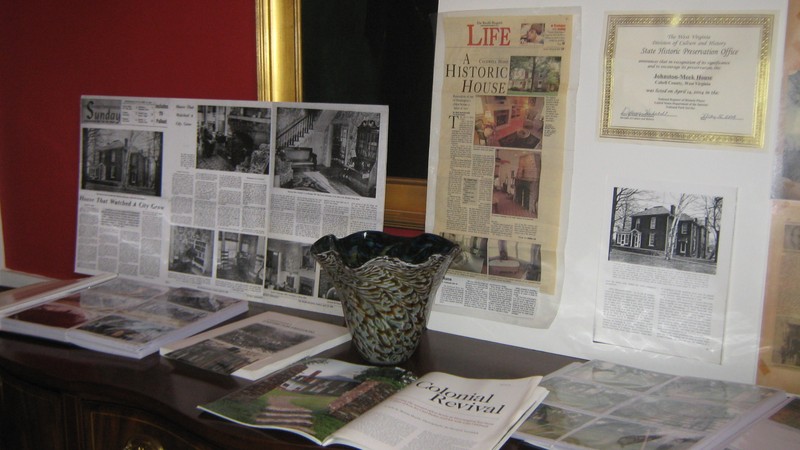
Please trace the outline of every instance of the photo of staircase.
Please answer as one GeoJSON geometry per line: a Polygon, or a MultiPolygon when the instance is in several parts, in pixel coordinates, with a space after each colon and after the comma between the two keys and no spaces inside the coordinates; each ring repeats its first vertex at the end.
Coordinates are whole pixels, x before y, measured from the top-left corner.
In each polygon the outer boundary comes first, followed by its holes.
{"type": "Polygon", "coordinates": [[[377,184],[380,114],[352,111],[322,110],[295,108],[279,108],[277,113],[278,135],[276,141],[275,170],[275,187],[290,189],[351,196],[374,197],[377,184]]]}

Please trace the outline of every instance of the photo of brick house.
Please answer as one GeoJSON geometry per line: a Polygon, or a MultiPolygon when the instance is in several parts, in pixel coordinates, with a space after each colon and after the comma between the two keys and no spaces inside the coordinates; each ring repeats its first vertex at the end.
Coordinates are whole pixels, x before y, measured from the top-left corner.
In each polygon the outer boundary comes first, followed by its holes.
{"type": "MultiPolygon", "coordinates": [[[[621,247],[652,250],[662,252],[666,251],[669,233],[672,223],[676,219],[674,205],[668,209],[662,206],[656,206],[631,215],[630,229],[620,231],[616,233],[615,243],[621,247]]],[[[707,238],[706,227],[700,220],[683,213],[678,218],[678,228],[676,236],[677,241],[672,255],[699,258],[704,258],[708,255],[706,246],[707,238]]]]}
{"type": "Polygon", "coordinates": [[[719,248],[719,237],[721,232],[723,197],[698,194],[662,192],[628,187],[615,187],[613,191],[612,221],[610,229],[608,255],[610,261],[662,267],[710,274],[715,273],[719,248]]]}
{"type": "Polygon", "coordinates": [[[92,128],[83,128],[82,133],[82,157],[81,188],[91,190],[153,196],[157,197],[161,196],[161,170],[163,154],[163,132],[157,131],[128,130],[92,128]]]}
{"type": "Polygon", "coordinates": [[[265,377],[237,392],[220,400],[236,419],[246,424],[291,430],[304,433],[309,437],[323,441],[334,432],[372,408],[416,379],[413,373],[399,367],[367,366],[322,358],[318,359],[306,359],[265,377]]]}

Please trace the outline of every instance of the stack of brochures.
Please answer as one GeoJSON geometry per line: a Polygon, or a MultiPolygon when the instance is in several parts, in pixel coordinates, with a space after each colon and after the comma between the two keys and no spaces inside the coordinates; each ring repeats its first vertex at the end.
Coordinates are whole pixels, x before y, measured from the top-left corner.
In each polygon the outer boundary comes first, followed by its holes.
{"type": "Polygon", "coordinates": [[[249,302],[191,288],[163,286],[105,274],[70,282],[61,281],[49,282],[20,291],[9,291],[0,302],[0,330],[63,342],[102,352],[138,359],[158,351],[161,346],[200,332],[247,311],[249,302]]]}
{"type": "Polygon", "coordinates": [[[574,364],[545,377],[541,385],[550,391],[546,400],[515,433],[514,437],[543,448],[564,449],[644,449],[712,449],[723,448],[749,426],[783,406],[789,399],[784,391],[748,384],[684,376],[675,376],[597,360],[574,364]]]}

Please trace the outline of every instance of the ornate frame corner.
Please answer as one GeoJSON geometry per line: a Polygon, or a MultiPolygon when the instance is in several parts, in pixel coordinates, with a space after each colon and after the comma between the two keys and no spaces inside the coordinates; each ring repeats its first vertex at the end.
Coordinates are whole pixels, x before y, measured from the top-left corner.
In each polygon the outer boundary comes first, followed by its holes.
{"type": "MultiPolygon", "coordinates": [[[[302,81],[302,57],[301,0],[256,0],[256,38],[258,82],[258,99],[262,101],[281,101],[290,102],[303,100],[302,81]]],[[[419,230],[424,230],[425,226],[427,180],[423,179],[400,177],[387,177],[384,223],[385,227],[419,230]]]]}

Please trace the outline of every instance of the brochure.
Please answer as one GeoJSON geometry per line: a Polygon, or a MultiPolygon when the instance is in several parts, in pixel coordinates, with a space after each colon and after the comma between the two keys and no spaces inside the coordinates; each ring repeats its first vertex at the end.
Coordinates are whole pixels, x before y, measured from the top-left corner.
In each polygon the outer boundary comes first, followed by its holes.
{"type": "Polygon", "coordinates": [[[470,379],[434,371],[417,379],[410,371],[395,367],[358,365],[330,359],[306,359],[216,401],[198,406],[202,410],[249,427],[286,430],[305,437],[322,446],[341,444],[367,449],[437,448],[480,449],[499,448],[548,393],[539,386],[540,376],[517,379],[470,379]]]}
{"type": "Polygon", "coordinates": [[[48,280],[13,289],[0,292],[0,315],[6,316],[14,313],[51,300],[55,298],[66,296],[117,277],[117,274],[109,273],[103,273],[89,277],[60,280],[48,280]]]}
{"type": "Polygon", "coordinates": [[[218,373],[255,380],[306,357],[311,356],[350,340],[351,336],[346,327],[270,311],[204,332],[186,339],[163,346],[160,350],[161,355],[171,360],[218,373]]]}
{"type": "Polygon", "coordinates": [[[35,303],[30,307],[0,318],[0,330],[69,343],[94,350],[138,359],[158,351],[160,346],[202,331],[247,311],[249,304],[245,301],[189,288],[170,287],[118,277],[79,291],[67,290],[43,303],[35,303]]]}

